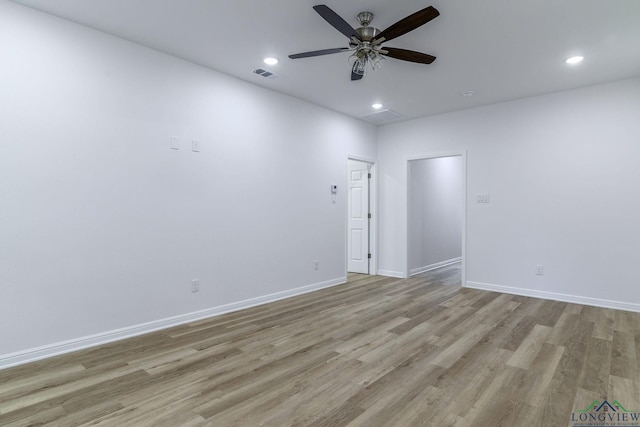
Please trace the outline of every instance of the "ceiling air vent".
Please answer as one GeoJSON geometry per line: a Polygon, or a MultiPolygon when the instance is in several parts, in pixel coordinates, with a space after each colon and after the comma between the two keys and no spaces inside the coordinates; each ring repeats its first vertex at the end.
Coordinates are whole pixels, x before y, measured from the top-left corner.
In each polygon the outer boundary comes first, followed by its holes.
{"type": "Polygon", "coordinates": [[[270,79],[275,79],[279,77],[277,74],[267,69],[260,67],[254,70],[253,69],[253,73],[259,76],[270,79]]]}
{"type": "Polygon", "coordinates": [[[377,125],[385,124],[401,120],[406,119],[406,117],[399,113],[388,109],[368,114],[361,116],[361,118],[367,121],[377,125]]]}

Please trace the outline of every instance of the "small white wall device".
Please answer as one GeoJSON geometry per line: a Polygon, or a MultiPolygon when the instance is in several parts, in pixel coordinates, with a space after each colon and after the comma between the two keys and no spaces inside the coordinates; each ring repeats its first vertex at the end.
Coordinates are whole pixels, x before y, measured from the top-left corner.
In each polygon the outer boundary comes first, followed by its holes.
{"type": "Polygon", "coordinates": [[[331,185],[331,194],[335,195],[336,193],[337,195],[337,185],[331,185]]]}

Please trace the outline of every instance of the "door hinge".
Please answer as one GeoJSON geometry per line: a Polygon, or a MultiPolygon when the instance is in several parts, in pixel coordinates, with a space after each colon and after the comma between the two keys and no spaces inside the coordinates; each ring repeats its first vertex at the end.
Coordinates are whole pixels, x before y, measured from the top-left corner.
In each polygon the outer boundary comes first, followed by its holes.
{"type": "Polygon", "coordinates": [[[372,256],[369,252],[368,257],[368,259],[371,259],[372,256]]]}
{"type": "Polygon", "coordinates": [[[368,213],[368,219],[371,219],[372,217],[371,213],[368,213]]]}
{"type": "Polygon", "coordinates": [[[368,173],[368,179],[371,179],[372,177],[371,173],[368,173]]]}

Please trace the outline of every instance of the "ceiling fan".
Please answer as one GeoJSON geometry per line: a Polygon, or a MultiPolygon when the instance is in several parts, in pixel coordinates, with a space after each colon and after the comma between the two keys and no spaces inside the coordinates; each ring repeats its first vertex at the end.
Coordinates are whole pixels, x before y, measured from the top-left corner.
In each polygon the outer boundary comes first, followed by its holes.
{"type": "Polygon", "coordinates": [[[312,8],[331,25],[343,34],[349,38],[349,47],[336,48],[319,50],[290,55],[291,59],[305,58],[349,51],[353,52],[350,58],[353,62],[351,73],[351,80],[361,80],[366,73],[368,63],[373,70],[379,69],[383,64],[385,60],[384,56],[417,63],[431,64],[437,57],[420,52],[390,47],[383,47],[382,43],[386,42],[405,34],[425,24],[438,16],[440,12],[432,6],[427,7],[404,18],[382,31],[369,26],[374,16],[372,12],[360,12],[357,17],[362,27],[355,29],[336,13],[326,5],[317,5],[312,8]]]}

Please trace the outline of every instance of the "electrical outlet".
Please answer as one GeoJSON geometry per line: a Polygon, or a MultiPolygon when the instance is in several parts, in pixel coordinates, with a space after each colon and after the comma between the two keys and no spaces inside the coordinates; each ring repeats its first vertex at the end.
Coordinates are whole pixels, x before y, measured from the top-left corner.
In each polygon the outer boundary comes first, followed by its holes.
{"type": "Polygon", "coordinates": [[[319,262],[320,261],[316,260],[314,262],[314,270],[319,270],[319,262]]]}
{"type": "Polygon", "coordinates": [[[195,139],[193,140],[192,141],[192,151],[195,152],[199,152],[200,150],[200,141],[195,139]]]}
{"type": "Polygon", "coordinates": [[[192,293],[196,293],[199,292],[200,288],[200,283],[199,279],[195,279],[191,281],[191,291],[192,293]]]}
{"type": "Polygon", "coordinates": [[[476,198],[476,203],[488,203],[490,202],[490,198],[489,194],[478,194],[476,198]]]}
{"type": "Polygon", "coordinates": [[[535,274],[541,276],[544,274],[544,267],[541,265],[537,265],[535,268],[535,274]]]}

